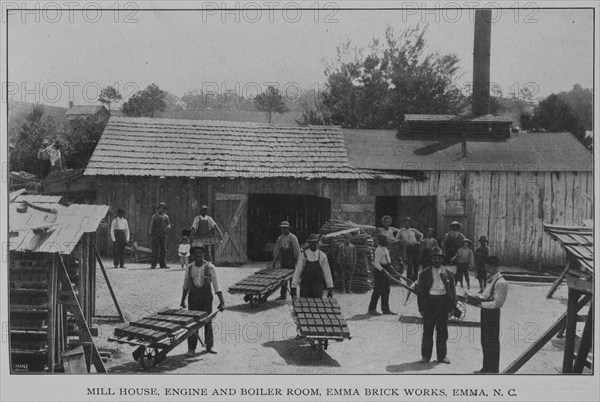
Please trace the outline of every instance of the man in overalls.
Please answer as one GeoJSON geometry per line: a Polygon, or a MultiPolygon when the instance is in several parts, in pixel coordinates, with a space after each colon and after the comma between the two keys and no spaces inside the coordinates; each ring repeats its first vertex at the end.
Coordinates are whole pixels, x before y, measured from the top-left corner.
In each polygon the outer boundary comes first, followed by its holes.
{"type": "Polygon", "coordinates": [[[301,253],[297,263],[292,283],[291,293],[293,298],[296,297],[296,288],[300,285],[300,298],[323,298],[324,283],[328,290],[327,298],[333,297],[333,282],[329,264],[326,254],[318,249],[319,238],[317,234],[311,234],[308,239],[309,249],[305,250],[301,253]]]}
{"type": "Polygon", "coordinates": [[[214,246],[222,241],[223,235],[218,225],[211,216],[207,215],[208,207],[207,205],[200,205],[200,215],[196,216],[191,227],[191,233],[192,239],[200,240],[205,247],[205,259],[209,261],[213,261],[214,253],[214,246]]]}
{"type": "Polygon", "coordinates": [[[378,245],[374,253],[373,266],[374,286],[368,310],[368,314],[375,315],[380,315],[376,308],[380,297],[381,299],[381,307],[383,314],[390,315],[397,315],[397,313],[391,311],[389,306],[390,284],[390,273],[388,272],[391,268],[391,259],[387,248],[388,238],[385,234],[379,234],[377,237],[378,245]]]}
{"type": "MultiPolygon", "coordinates": [[[[220,302],[217,309],[223,311],[225,304],[224,299],[218,284],[214,265],[204,259],[205,247],[196,242],[189,251],[195,263],[188,264],[185,273],[181,303],[181,307],[186,308],[185,299],[188,295],[188,310],[203,311],[209,314],[212,314],[213,295],[211,284],[220,302]]],[[[214,340],[212,322],[208,322],[204,327],[205,331],[205,341],[207,353],[215,354],[217,352],[213,350],[214,340]]],[[[195,355],[195,351],[198,339],[196,333],[188,338],[188,351],[185,356],[191,357],[195,355]]]]}
{"type": "MultiPolygon", "coordinates": [[[[273,253],[274,259],[273,257],[272,268],[276,268],[279,261],[279,267],[285,269],[295,269],[301,250],[297,237],[290,232],[290,225],[288,221],[282,221],[280,226],[281,234],[276,241],[273,253]]],[[[285,284],[281,287],[280,300],[286,300],[287,288],[285,284]]],[[[291,280],[290,282],[290,288],[291,286],[291,280]]]]}

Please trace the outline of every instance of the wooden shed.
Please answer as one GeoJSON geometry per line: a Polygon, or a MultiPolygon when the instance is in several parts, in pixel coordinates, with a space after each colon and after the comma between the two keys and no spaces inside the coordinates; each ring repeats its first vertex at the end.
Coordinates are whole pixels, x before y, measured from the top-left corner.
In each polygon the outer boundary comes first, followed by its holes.
{"type": "Polygon", "coordinates": [[[10,313],[9,321],[11,372],[61,370],[62,354],[76,344],[89,352],[97,372],[105,370],[92,338],[92,320],[95,310],[96,258],[95,243],[96,229],[108,210],[108,206],[96,205],[59,204],[60,196],[28,195],[13,193],[10,198],[9,211],[9,271],[10,293],[9,297],[10,313]]]}

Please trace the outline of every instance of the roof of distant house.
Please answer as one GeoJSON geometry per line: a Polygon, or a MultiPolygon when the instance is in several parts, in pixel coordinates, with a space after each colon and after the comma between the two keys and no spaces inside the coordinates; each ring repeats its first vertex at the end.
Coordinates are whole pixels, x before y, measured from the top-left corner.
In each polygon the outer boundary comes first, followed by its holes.
{"type": "Polygon", "coordinates": [[[95,115],[101,112],[105,112],[109,113],[105,106],[101,105],[75,105],[67,110],[65,114],[69,116],[78,115],[95,115]]]}

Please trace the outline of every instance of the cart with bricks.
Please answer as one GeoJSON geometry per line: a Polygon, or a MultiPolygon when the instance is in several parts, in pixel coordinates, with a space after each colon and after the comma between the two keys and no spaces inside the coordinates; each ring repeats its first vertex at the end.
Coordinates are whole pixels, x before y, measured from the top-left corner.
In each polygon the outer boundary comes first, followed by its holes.
{"type": "Polygon", "coordinates": [[[341,309],[337,301],[332,298],[295,298],[293,301],[292,315],[297,326],[297,330],[300,337],[305,338],[309,341],[313,350],[321,357],[327,349],[330,340],[334,340],[340,342],[346,339],[351,339],[350,332],[346,321],[341,313],[341,309]]]}
{"type": "Polygon", "coordinates": [[[292,279],[294,273],[294,269],[272,268],[269,267],[259,271],[247,277],[241,281],[236,283],[227,290],[231,294],[244,294],[244,301],[249,303],[252,308],[262,303],[266,302],[267,298],[283,286],[287,286],[287,282],[292,279]]]}
{"type": "Polygon", "coordinates": [[[220,310],[216,310],[211,315],[206,312],[183,309],[168,309],[134,322],[115,328],[113,337],[107,340],[136,347],[132,355],[143,370],[149,370],[165,359],[168,353],[191,336],[197,336],[203,345],[203,341],[198,330],[209,324],[220,310]]]}

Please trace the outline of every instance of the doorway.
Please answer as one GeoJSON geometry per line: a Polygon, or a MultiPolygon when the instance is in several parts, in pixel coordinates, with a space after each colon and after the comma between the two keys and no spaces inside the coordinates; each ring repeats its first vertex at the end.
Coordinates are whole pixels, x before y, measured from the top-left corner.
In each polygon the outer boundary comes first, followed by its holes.
{"type": "Polygon", "coordinates": [[[330,217],[331,209],[330,200],[322,197],[308,195],[268,194],[250,194],[248,200],[248,245],[247,250],[248,258],[253,261],[267,261],[273,258],[272,252],[276,241],[281,232],[279,226],[284,219],[290,222],[291,232],[295,234],[301,244],[306,241],[309,234],[317,232],[330,217]]]}
{"type": "Polygon", "coordinates": [[[375,203],[375,210],[376,219],[375,226],[381,227],[381,218],[386,215],[392,216],[392,226],[399,227],[402,225],[402,220],[406,217],[410,217],[413,223],[413,226],[424,234],[428,228],[433,228],[436,232],[436,237],[440,237],[437,231],[437,196],[377,196],[375,203]]]}

